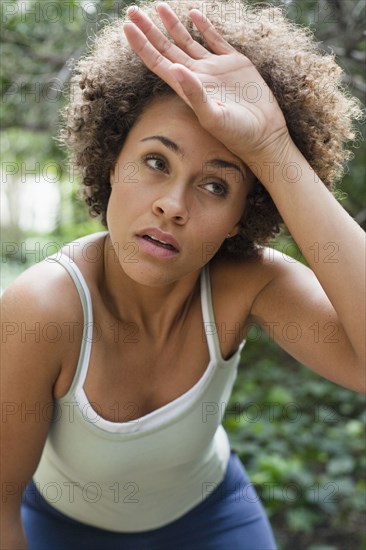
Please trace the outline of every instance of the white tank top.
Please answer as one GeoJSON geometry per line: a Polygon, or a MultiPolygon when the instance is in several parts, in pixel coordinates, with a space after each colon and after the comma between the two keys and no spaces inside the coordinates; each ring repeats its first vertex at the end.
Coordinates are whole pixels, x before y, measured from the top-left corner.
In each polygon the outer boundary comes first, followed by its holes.
{"type": "Polygon", "coordinates": [[[83,388],[88,369],[93,336],[93,316],[90,292],[81,272],[67,254],[53,258],[64,266],[72,278],[78,290],[83,308],[84,324],[81,350],[75,375],[68,393],[54,402],[53,419],[40,462],[33,478],[40,492],[49,504],[64,514],[78,521],[111,531],[122,532],[134,532],[159,528],[177,519],[205,499],[224,478],[230,454],[229,440],[221,423],[234,383],[244,341],[229,360],[222,359],[213,312],[208,264],[202,271],[200,280],[203,332],[206,336],[210,357],[209,365],[197,383],[187,391],[169,403],[135,420],[124,422],[112,422],[100,417],[89,402],[83,388]]]}

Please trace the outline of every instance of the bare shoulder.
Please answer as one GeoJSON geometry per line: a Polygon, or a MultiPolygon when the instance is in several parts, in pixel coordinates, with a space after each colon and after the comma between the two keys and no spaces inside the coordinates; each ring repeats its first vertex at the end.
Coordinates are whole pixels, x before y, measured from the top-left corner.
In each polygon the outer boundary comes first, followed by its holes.
{"type": "Polygon", "coordinates": [[[233,258],[215,262],[213,272],[217,281],[226,281],[227,290],[229,290],[229,286],[235,291],[243,287],[243,280],[248,286],[248,291],[254,290],[254,296],[265,286],[275,279],[283,277],[290,277],[294,275],[298,276],[301,273],[306,274],[313,273],[310,269],[295,259],[279,251],[269,247],[261,247],[255,257],[243,260],[233,258]]]}
{"type": "Polygon", "coordinates": [[[53,368],[56,376],[60,368],[67,349],[69,327],[82,326],[82,310],[75,285],[66,271],[59,263],[45,259],[26,270],[5,290],[1,298],[2,330],[2,343],[8,345],[9,349],[13,348],[24,355],[32,354],[39,358],[43,357],[48,359],[49,369],[53,368]]]}
{"type": "Polygon", "coordinates": [[[75,298],[75,294],[76,290],[69,276],[64,268],[52,258],[47,258],[25,270],[4,292],[2,298],[2,309],[7,315],[11,313],[15,316],[29,320],[33,318],[37,322],[53,321],[56,323],[62,321],[65,314],[68,315],[75,298]]]}
{"type": "Polygon", "coordinates": [[[87,280],[88,285],[94,286],[99,276],[103,261],[105,240],[107,233],[106,231],[87,235],[64,245],[60,252],[65,255],[69,256],[72,261],[78,266],[84,276],[87,280]]]}
{"type": "Polygon", "coordinates": [[[74,282],[65,268],[56,261],[60,254],[67,255],[77,265],[87,281],[88,286],[93,289],[96,285],[96,280],[100,271],[104,238],[105,233],[96,233],[76,240],[66,245],[56,254],[43,260],[24,271],[4,292],[1,298],[3,342],[14,345],[20,345],[24,353],[35,353],[39,356],[49,355],[49,364],[54,364],[57,369],[63,365],[73,363],[78,353],[82,336],[83,326],[83,313],[80,298],[74,282]]]}
{"type": "Polygon", "coordinates": [[[211,276],[213,281],[213,285],[218,289],[218,292],[228,298],[232,295],[238,298],[238,291],[242,295],[244,300],[250,300],[255,298],[259,292],[275,278],[285,275],[292,271],[293,265],[300,263],[287,256],[269,247],[263,247],[258,250],[258,255],[252,258],[246,259],[235,258],[213,259],[211,266],[211,276]],[[243,288],[245,288],[245,292],[243,294],[243,288]]]}
{"type": "Polygon", "coordinates": [[[35,315],[41,321],[49,321],[60,322],[68,319],[72,320],[73,314],[80,320],[81,308],[75,307],[78,294],[74,283],[66,270],[57,260],[61,254],[68,256],[79,268],[84,276],[93,284],[97,273],[100,269],[102,255],[104,235],[103,233],[97,233],[76,240],[64,246],[59,252],[43,260],[24,271],[4,292],[2,298],[2,309],[8,312],[8,308],[19,313],[26,318],[30,318],[35,315]]]}
{"type": "MultiPolygon", "coordinates": [[[[38,370],[43,360],[47,365],[47,371],[53,371],[52,378],[57,379],[64,365],[73,364],[81,343],[83,327],[83,313],[79,295],[75,285],[65,268],[54,259],[60,255],[55,253],[54,257],[48,257],[24,271],[4,292],[1,298],[2,328],[2,340],[13,358],[15,350],[20,359],[31,354],[38,359],[38,370]]],[[[75,241],[63,247],[60,252],[70,257],[80,269],[92,287],[100,256],[100,234],[95,234],[75,241]]]]}
{"type": "Polygon", "coordinates": [[[212,276],[214,302],[222,306],[228,315],[237,317],[237,311],[242,313],[247,323],[252,323],[258,301],[270,301],[273,293],[283,292],[287,297],[291,295],[291,288],[294,292],[303,284],[315,278],[313,272],[304,265],[289,256],[269,247],[262,247],[256,257],[244,260],[232,258],[228,258],[224,260],[213,260],[211,271],[212,276]]]}

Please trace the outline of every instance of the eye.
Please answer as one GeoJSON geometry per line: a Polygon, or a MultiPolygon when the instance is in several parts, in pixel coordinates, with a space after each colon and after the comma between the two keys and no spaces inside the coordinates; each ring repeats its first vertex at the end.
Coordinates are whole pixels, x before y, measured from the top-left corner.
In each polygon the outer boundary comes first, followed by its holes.
{"type": "Polygon", "coordinates": [[[212,182],[205,184],[205,188],[209,190],[209,192],[213,194],[218,196],[225,197],[228,193],[228,191],[227,186],[222,183],[216,182],[212,182]]]}
{"type": "Polygon", "coordinates": [[[145,164],[150,168],[154,170],[161,171],[166,171],[167,169],[167,164],[165,160],[161,157],[156,155],[145,155],[144,160],[145,164]]]}

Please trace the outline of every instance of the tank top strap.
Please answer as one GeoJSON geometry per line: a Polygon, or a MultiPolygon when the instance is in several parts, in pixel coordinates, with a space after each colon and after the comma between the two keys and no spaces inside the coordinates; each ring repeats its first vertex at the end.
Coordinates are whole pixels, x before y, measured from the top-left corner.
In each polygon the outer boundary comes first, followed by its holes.
{"type": "Polygon", "coordinates": [[[65,398],[71,394],[74,394],[77,388],[83,385],[85,380],[89,364],[91,349],[93,338],[93,315],[91,295],[85,279],[80,270],[72,259],[67,254],[55,254],[47,259],[55,261],[64,267],[72,279],[75,285],[79,295],[83,312],[83,329],[80,353],[74,378],[65,398]]]}
{"type": "Polygon", "coordinates": [[[204,266],[204,267],[201,273],[200,285],[201,295],[201,304],[204,329],[208,345],[211,361],[221,362],[222,360],[221,350],[218,335],[218,328],[216,324],[213,308],[209,263],[204,266]]]}

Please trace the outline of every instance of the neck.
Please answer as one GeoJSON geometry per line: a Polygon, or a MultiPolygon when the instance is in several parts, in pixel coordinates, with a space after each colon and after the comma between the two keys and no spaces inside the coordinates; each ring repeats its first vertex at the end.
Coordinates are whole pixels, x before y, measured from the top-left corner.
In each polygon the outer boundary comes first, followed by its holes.
{"type": "Polygon", "coordinates": [[[101,288],[106,305],[112,315],[119,321],[125,323],[134,323],[146,334],[152,337],[157,341],[163,341],[167,339],[171,331],[184,321],[192,303],[199,292],[199,278],[201,270],[196,271],[172,283],[158,287],[150,287],[136,282],[127,275],[117,259],[108,233],[105,240],[104,250],[103,278],[101,288]]]}

